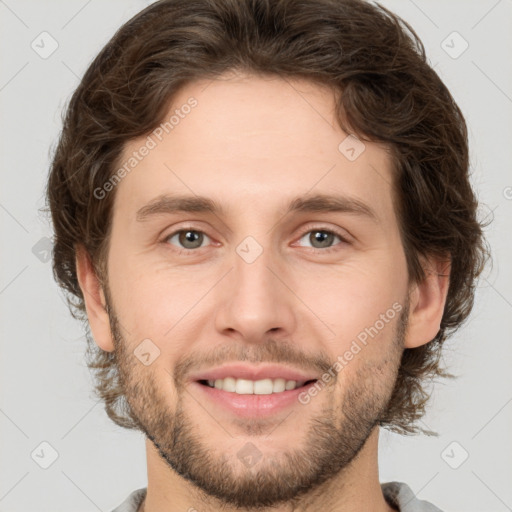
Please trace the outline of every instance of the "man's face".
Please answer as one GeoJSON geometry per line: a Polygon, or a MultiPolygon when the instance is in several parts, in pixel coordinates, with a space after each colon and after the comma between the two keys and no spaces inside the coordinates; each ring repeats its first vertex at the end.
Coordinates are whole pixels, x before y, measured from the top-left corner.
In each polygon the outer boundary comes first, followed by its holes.
{"type": "Polygon", "coordinates": [[[328,90],[303,81],[249,77],[192,83],[175,98],[166,120],[178,109],[180,114],[168,134],[132,141],[125,149],[123,163],[146,143],[151,149],[116,187],[106,295],[120,372],[127,399],[141,428],[173,469],[211,495],[232,504],[245,507],[271,505],[304,493],[347,468],[372,432],[391,395],[401,357],[408,311],[406,263],[392,201],[392,169],[386,148],[373,143],[357,144],[338,127],[334,115],[334,99],[328,90]],[[140,209],[163,195],[209,198],[223,210],[168,211],[140,209]],[[321,207],[320,201],[288,211],[291,201],[321,195],[343,197],[346,207],[336,210],[321,207]],[[198,105],[180,110],[192,96],[198,105]]]}

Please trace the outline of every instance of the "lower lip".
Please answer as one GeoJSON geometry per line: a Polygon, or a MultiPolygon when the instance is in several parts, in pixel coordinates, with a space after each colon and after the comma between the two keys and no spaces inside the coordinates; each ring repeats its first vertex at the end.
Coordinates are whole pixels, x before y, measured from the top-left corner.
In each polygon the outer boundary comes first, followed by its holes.
{"type": "Polygon", "coordinates": [[[240,394],[233,392],[228,392],[201,384],[197,381],[192,384],[211,401],[223,407],[238,416],[243,417],[252,418],[267,417],[282,411],[296,404],[302,405],[299,400],[299,395],[308,391],[310,387],[314,385],[314,382],[293,390],[289,390],[278,393],[264,395],[248,394],[240,394]]]}

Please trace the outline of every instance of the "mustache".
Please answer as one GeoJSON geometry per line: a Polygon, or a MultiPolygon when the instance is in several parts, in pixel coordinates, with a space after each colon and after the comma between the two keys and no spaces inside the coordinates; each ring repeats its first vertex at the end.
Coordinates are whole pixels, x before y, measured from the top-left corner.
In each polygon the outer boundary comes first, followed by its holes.
{"type": "Polygon", "coordinates": [[[313,353],[300,350],[293,343],[272,339],[257,345],[250,345],[231,342],[227,344],[213,347],[205,352],[185,356],[176,362],[174,373],[174,379],[176,387],[180,387],[186,380],[187,375],[191,372],[221,365],[228,362],[269,363],[277,363],[290,365],[303,370],[323,374],[331,368],[333,363],[326,352],[318,351],[313,353]]]}

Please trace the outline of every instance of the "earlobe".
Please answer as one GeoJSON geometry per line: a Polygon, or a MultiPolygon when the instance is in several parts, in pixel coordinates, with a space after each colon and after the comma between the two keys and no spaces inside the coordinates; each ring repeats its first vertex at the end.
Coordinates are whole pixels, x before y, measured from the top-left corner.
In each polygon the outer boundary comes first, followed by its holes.
{"type": "Polygon", "coordinates": [[[109,352],[113,351],[114,347],[104,292],[97,275],[93,267],[87,250],[81,245],[77,245],[76,250],[76,263],[77,277],[84,299],[87,314],[91,331],[96,344],[103,350],[109,352]]]}
{"type": "Polygon", "coordinates": [[[410,311],[406,339],[404,344],[405,348],[415,348],[426,344],[436,337],[439,330],[444,311],[449,286],[451,265],[449,260],[432,258],[424,262],[425,274],[425,278],[420,282],[415,284],[410,296],[410,311]]]}

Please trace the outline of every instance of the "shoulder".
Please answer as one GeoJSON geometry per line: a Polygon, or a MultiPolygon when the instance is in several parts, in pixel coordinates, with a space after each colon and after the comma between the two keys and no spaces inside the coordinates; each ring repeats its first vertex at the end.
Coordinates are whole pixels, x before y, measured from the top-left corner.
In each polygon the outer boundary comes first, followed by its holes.
{"type": "Polygon", "coordinates": [[[112,510],[112,512],[137,512],[140,505],[144,499],[146,495],[147,488],[141,488],[132,492],[119,506],[112,510]]]}
{"type": "Polygon", "coordinates": [[[382,491],[386,501],[400,512],[442,512],[441,510],[432,504],[426,501],[417,499],[415,495],[409,486],[402,482],[394,482],[381,483],[382,491]]]}

